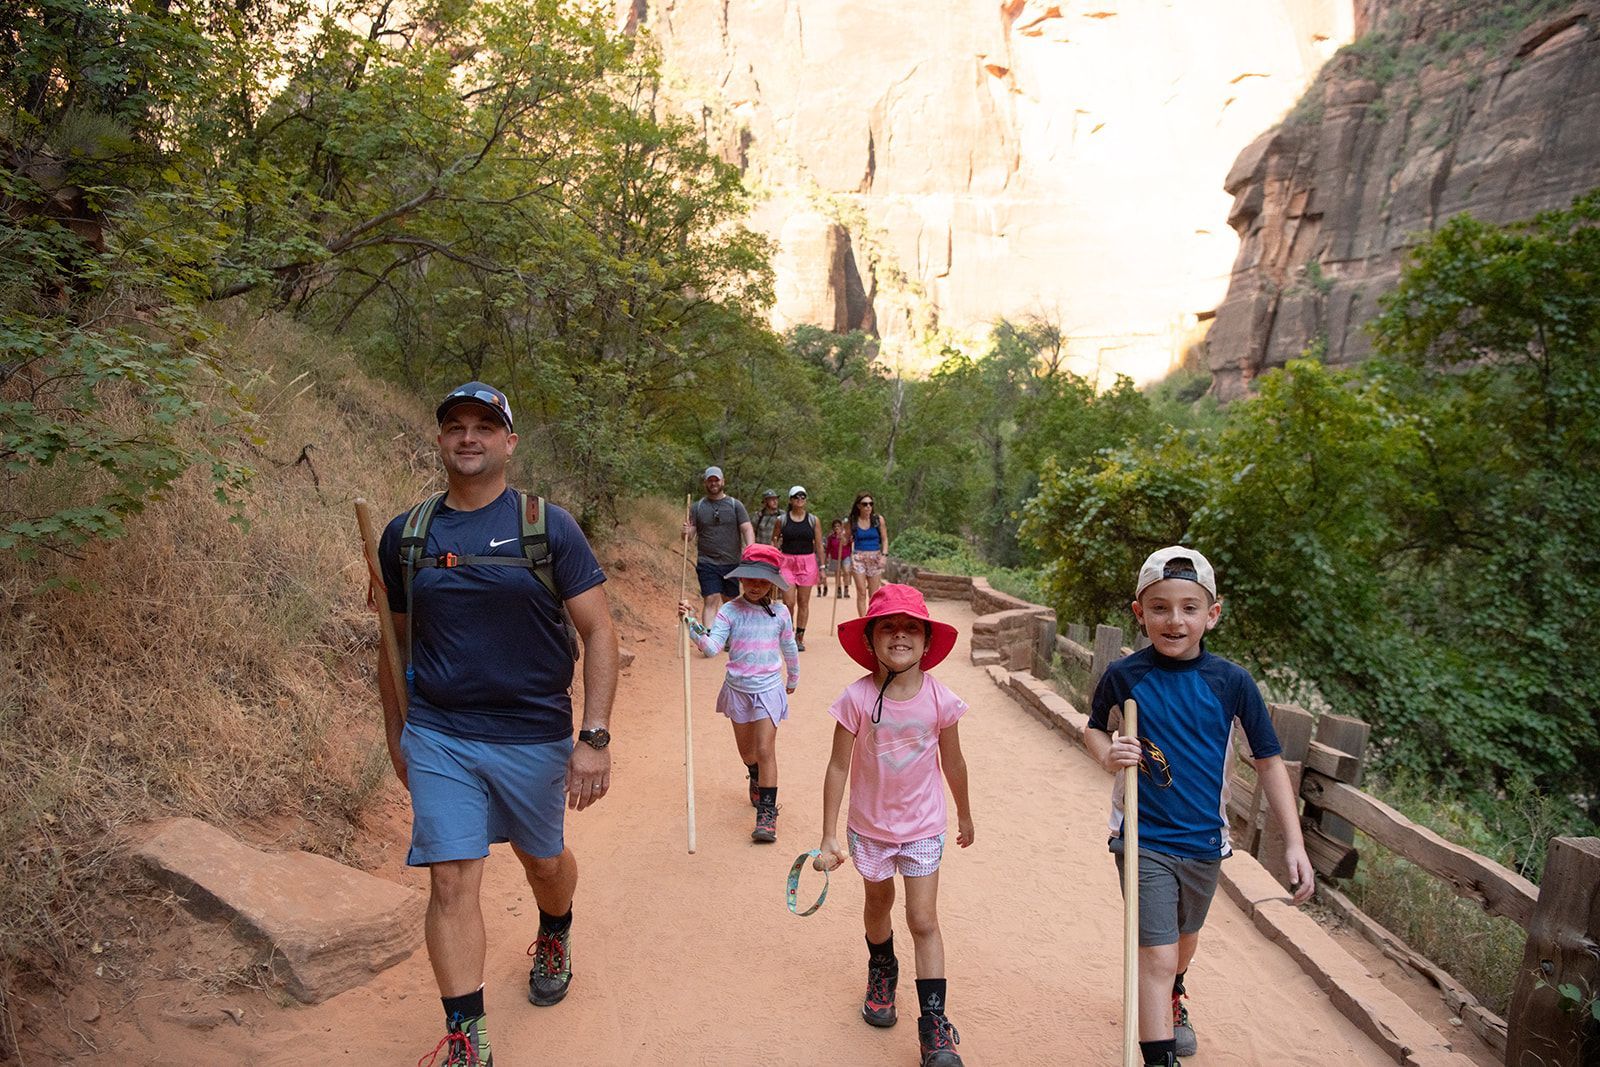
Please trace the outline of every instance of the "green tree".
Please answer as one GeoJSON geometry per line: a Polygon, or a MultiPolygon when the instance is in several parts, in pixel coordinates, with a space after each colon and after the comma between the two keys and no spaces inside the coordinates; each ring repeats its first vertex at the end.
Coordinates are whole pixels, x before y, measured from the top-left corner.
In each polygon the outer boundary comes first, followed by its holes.
{"type": "Polygon", "coordinates": [[[170,136],[166,120],[200,85],[209,49],[195,13],[141,5],[103,5],[80,0],[42,0],[6,6],[0,13],[0,295],[0,547],[27,558],[42,550],[70,551],[90,538],[116,535],[128,517],[196,462],[211,466],[219,495],[228,498],[248,472],[230,459],[217,425],[242,415],[212,353],[194,302],[204,287],[204,267],[226,240],[214,217],[232,203],[229,191],[194,188],[177,180],[169,162],[181,139],[170,136]]]}

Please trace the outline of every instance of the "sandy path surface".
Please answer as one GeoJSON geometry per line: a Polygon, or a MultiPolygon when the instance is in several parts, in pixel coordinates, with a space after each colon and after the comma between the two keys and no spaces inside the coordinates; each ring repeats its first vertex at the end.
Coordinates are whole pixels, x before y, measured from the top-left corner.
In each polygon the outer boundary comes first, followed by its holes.
{"type": "MultiPolygon", "coordinates": [[[[581,870],[574,925],[574,985],[562,1005],[539,1010],[525,1000],[527,957],[538,914],[515,859],[501,846],[488,861],[483,899],[489,943],[487,996],[497,1064],[898,1064],[916,1063],[914,1007],[893,1030],[874,1030],[857,1015],[865,981],[861,882],[848,865],[835,874],[827,905],[807,920],[788,913],[782,891],[790,862],[819,838],[822,779],[833,725],[825,706],[860,672],[828,634],[828,603],[821,603],[789,719],[779,733],[781,823],[776,846],[749,841],[753,819],[730,729],[711,709],[723,666],[694,654],[699,853],[685,854],[680,672],[669,622],[662,618],[625,675],[614,719],[615,786],[603,804],[567,821],[581,870]]],[[[937,674],[972,704],[961,730],[971,776],[977,843],[946,852],[940,906],[947,952],[951,1011],[967,1064],[1114,1064],[1120,1049],[1121,906],[1104,830],[1109,780],[1081,751],[1036,723],[968,662],[972,615],[967,605],[935,600],[932,610],[961,629],[962,640],[937,674]]],[[[1281,951],[1266,941],[1220,892],[1188,983],[1202,1051],[1189,1064],[1390,1064],[1281,951]]],[[[293,1065],[331,1060],[410,1065],[430,1050],[442,1032],[441,1011],[424,951],[368,983],[319,1006],[267,1012],[204,1034],[141,1025],[112,1057],[116,1062],[293,1065]]],[[[897,910],[904,999],[913,996],[911,939],[897,910]]],[[[801,889],[814,897],[816,874],[801,889]]]]}

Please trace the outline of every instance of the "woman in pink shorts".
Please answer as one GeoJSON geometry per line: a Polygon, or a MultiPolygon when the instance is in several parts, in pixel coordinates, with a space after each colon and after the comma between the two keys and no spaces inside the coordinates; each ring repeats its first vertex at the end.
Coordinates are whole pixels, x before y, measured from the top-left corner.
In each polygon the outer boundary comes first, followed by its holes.
{"type": "Polygon", "coordinates": [[[803,485],[794,485],[789,491],[789,509],[774,527],[774,543],[782,551],[782,575],[790,588],[784,592],[784,602],[793,616],[798,650],[805,651],[804,636],[808,618],[812,590],[820,581],[825,543],[816,517],[808,513],[807,492],[803,485]]]}
{"type": "Polygon", "coordinates": [[[930,618],[922,595],[912,587],[886,583],[874,594],[865,616],[839,624],[838,637],[847,654],[871,673],[851,683],[829,709],[836,721],[832,752],[825,780],[822,837],[816,867],[837,870],[847,855],[837,838],[837,823],[847,781],[852,780],[847,825],[849,855],[865,882],[865,925],[869,952],[867,992],[860,1012],[867,1023],[884,1028],[896,1023],[895,993],[899,972],[891,925],[896,872],[902,877],[917,969],[918,1031],[922,1067],[960,1067],[959,1036],[948,1019],[944,950],[937,919],[937,888],[948,820],[941,770],[955,800],[959,845],[965,849],[974,839],[966,765],[960,747],[957,722],[968,709],[964,701],[926,671],[945,659],[956,642],[956,628],[930,618]]]}

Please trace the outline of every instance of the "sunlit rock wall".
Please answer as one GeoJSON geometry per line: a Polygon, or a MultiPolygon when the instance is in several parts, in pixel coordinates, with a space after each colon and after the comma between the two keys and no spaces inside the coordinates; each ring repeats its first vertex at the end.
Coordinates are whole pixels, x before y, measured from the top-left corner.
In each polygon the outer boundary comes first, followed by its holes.
{"type": "Polygon", "coordinates": [[[1229,290],[1207,341],[1214,393],[1225,400],[1244,394],[1253,378],[1314,346],[1335,366],[1357,362],[1371,352],[1364,324],[1377,312],[1379,298],[1395,286],[1406,247],[1463,210],[1488,221],[1510,221],[1567,205],[1575,196],[1600,184],[1600,0],[1543,5],[1543,16],[1516,15],[1497,0],[1365,0],[1363,19],[1398,32],[1399,40],[1381,50],[1393,58],[1379,65],[1346,54],[1329,64],[1293,120],[1264,134],[1241,154],[1226,183],[1235,200],[1229,220],[1243,238],[1229,290]]]}
{"type": "Polygon", "coordinates": [[[674,104],[695,119],[762,197],[755,223],[780,243],[775,324],[876,329],[884,339],[885,358],[917,369],[930,329],[975,339],[997,318],[1047,318],[1068,333],[1074,368],[1105,381],[1116,371],[1144,381],[1166,373],[1223,294],[1239,240],[1229,227],[1224,179],[1240,150],[1281,118],[1328,56],[1352,34],[1350,0],[1101,0],[1094,2],[927,0],[625,0],[620,17],[661,46],[674,104]]]}

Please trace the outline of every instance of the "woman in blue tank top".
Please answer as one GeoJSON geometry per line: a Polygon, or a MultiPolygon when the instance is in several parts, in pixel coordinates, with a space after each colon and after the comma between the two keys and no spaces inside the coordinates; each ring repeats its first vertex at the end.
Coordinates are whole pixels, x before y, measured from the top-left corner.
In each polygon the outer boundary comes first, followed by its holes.
{"type": "Polygon", "coordinates": [[[855,497],[846,530],[851,540],[852,568],[857,577],[856,594],[859,615],[865,616],[871,595],[882,585],[888,546],[886,523],[875,509],[875,500],[872,494],[863,491],[855,497]]]}

